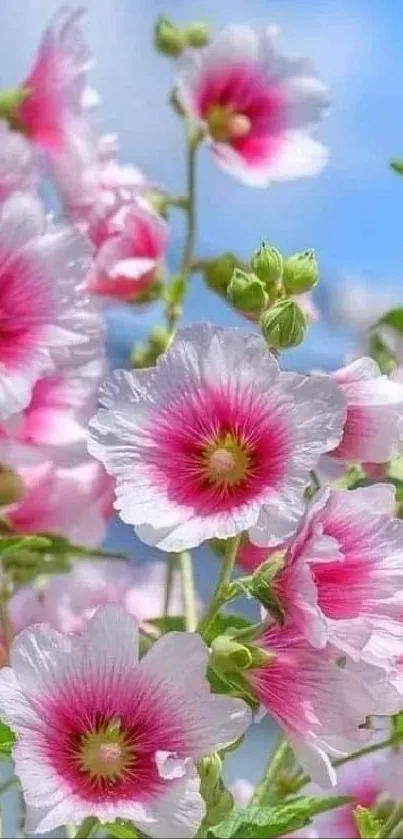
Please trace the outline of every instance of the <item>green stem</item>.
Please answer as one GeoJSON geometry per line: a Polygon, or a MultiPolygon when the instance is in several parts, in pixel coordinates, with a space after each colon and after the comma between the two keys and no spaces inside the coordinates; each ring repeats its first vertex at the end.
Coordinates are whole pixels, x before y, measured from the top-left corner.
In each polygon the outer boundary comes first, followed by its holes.
{"type": "Polygon", "coordinates": [[[11,645],[13,640],[14,634],[7,607],[7,600],[4,592],[2,591],[0,594],[0,624],[3,636],[4,646],[7,653],[9,652],[11,645]]]}
{"type": "Polygon", "coordinates": [[[285,762],[289,753],[289,747],[287,741],[281,738],[277,746],[271,756],[269,760],[262,778],[257,786],[251,801],[251,806],[261,806],[267,803],[271,796],[275,782],[285,762]]]}
{"type": "Polygon", "coordinates": [[[0,786],[0,796],[16,785],[18,784],[18,778],[14,775],[13,775],[2,784],[0,786]]]}
{"type": "Polygon", "coordinates": [[[377,839],[387,839],[391,836],[392,832],[399,824],[403,818],[403,803],[399,803],[393,810],[391,814],[377,835],[377,839]]]}
{"type": "Polygon", "coordinates": [[[211,624],[222,605],[227,601],[229,592],[229,587],[241,538],[241,534],[227,540],[225,553],[222,562],[219,576],[214,593],[205,613],[199,623],[197,630],[202,636],[206,635],[211,624]]]}
{"type": "Polygon", "coordinates": [[[181,273],[187,277],[191,271],[196,234],[196,156],[201,137],[188,129],[187,148],[186,181],[187,179],[187,205],[186,209],[187,215],[187,230],[181,264],[181,273]]]}
{"type": "Polygon", "coordinates": [[[169,613],[169,608],[172,591],[174,576],[177,565],[177,554],[172,553],[168,555],[166,563],[165,572],[165,585],[164,596],[163,613],[164,617],[167,617],[169,613]]]}
{"type": "MultiPolygon", "coordinates": [[[[335,760],[332,765],[336,768],[353,761],[359,758],[396,745],[399,741],[393,736],[386,740],[363,748],[361,750],[335,760]]],[[[294,794],[306,785],[311,780],[309,776],[305,775],[295,784],[293,784],[292,793],[294,794]]]]}
{"type": "Polygon", "coordinates": [[[191,555],[189,551],[184,551],[178,554],[178,559],[181,576],[185,623],[186,631],[194,632],[197,625],[197,615],[195,590],[192,561],[191,555]]]}
{"type": "Polygon", "coordinates": [[[99,826],[99,822],[97,818],[93,817],[87,817],[82,823],[78,829],[75,835],[74,839],[89,839],[89,837],[93,836],[99,826]]]}

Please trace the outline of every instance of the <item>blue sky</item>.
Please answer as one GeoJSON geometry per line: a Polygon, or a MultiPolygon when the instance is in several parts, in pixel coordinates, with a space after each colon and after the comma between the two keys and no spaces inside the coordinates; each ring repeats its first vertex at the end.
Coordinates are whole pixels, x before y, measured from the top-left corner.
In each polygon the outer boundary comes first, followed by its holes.
{"type": "MultiPolygon", "coordinates": [[[[230,0],[176,0],[89,0],[88,36],[98,62],[92,81],[104,98],[98,117],[99,130],[119,133],[123,159],[139,166],[149,177],[177,193],[182,189],[183,157],[181,126],[166,103],[172,72],[171,64],[153,53],[151,32],[155,17],[162,12],[180,21],[205,18],[216,28],[235,21],[260,26],[276,22],[282,29],[281,43],[294,54],[308,54],[332,92],[333,110],[318,134],[330,147],[330,165],[320,177],[261,191],[243,187],[218,171],[206,150],[201,157],[199,171],[199,219],[198,254],[205,255],[233,249],[247,258],[263,238],[286,252],[315,247],[321,264],[323,280],[318,299],[327,311],[330,294],[343,306],[349,300],[348,289],[363,283],[379,296],[379,306],[403,300],[403,242],[402,231],[403,181],[389,171],[388,160],[403,153],[403,78],[402,67],[403,19],[401,3],[382,0],[230,0]]],[[[57,0],[1,0],[0,59],[0,85],[16,84],[25,74],[44,25],[58,5],[57,0]]],[[[285,362],[302,368],[337,365],[351,344],[351,336],[323,321],[313,329],[305,346],[286,357],[285,362]]],[[[186,310],[186,321],[205,318],[228,324],[237,320],[228,308],[194,281],[186,310]]],[[[145,330],[157,313],[151,310],[139,318],[117,311],[111,316],[112,338],[119,355],[145,330]]],[[[269,749],[260,729],[252,729],[253,747],[247,746],[248,765],[233,764],[232,775],[246,773],[255,776],[269,749]]],[[[115,523],[110,536],[110,545],[142,559],[153,553],[135,543],[125,526],[115,523]]],[[[205,592],[216,575],[216,564],[203,549],[196,554],[199,584],[205,592]]],[[[357,293],[353,313],[365,321],[372,303],[357,293]]],[[[180,246],[181,218],[176,216],[171,251],[172,269],[180,246]]]]}
{"type": "MultiPolygon", "coordinates": [[[[295,54],[308,54],[327,83],[333,100],[333,110],[318,132],[330,149],[330,164],[320,177],[260,190],[242,187],[216,169],[206,149],[202,155],[199,168],[199,226],[198,249],[201,256],[235,248],[241,256],[248,256],[263,238],[287,252],[314,246],[321,262],[323,279],[318,298],[326,311],[330,294],[345,306],[347,289],[357,283],[368,285],[381,295],[380,306],[403,299],[403,239],[401,235],[403,181],[389,171],[388,160],[403,153],[403,90],[402,65],[403,20],[399,3],[385,3],[381,0],[271,0],[233,0],[232,4],[206,0],[147,0],[89,0],[88,36],[98,62],[92,79],[104,99],[97,118],[100,130],[118,132],[123,158],[141,167],[149,177],[177,192],[181,189],[183,173],[181,125],[165,103],[173,72],[170,63],[154,54],[151,35],[154,18],[162,12],[180,21],[204,18],[217,28],[233,21],[260,26],[275,22],[281,26],[281,45],[295,54]]],[[[0,80],[10,85],[24,74],[42,29],[52,12],[59,6],[54,0],[2,0],[2,29],[0,33],[0,80]],[[24,16],[24,31],[16,11],[19,4],[24,16]]],[[[306,346],[286,358],[298,366],[338,364],[349,341],[325,322],[314,328],[306,346]]],[[[203,317],[226,323],[234,322],[234,315],[195,280],[189,299],[186,320],[203,317]]],[[[127,324],[129,330],[144,331],[154,312],[133,321],[115,312],[111,322],[127,324]]],[[[181,219],[174,219],[171,253],[172,268],[180,245],[181,219]]],[[[371,303],[358,297],[354,314],[363,315],[371,303]]]]}

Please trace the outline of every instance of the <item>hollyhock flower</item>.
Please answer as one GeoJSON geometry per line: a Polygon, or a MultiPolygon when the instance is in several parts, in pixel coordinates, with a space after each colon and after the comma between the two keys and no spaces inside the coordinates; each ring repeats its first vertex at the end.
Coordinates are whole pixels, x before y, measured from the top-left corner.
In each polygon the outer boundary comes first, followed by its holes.
{"type": "Polygon", "coordinates": [[[310,136],[312,127],[320,120],[328,106],[328,95],[325,87],[317,78],[306,60],[289,59],[277,52],[275,47],[276,27],[271,27],[259,34],[247,27],[234,25],[223,30],[206,49],[185,52],[179,63],[177,86],[181,102],[188,114],[202,125],[206,132],[218,165],[243,182],[255,186],[265,186],[272,182],[318,174],[327,162],[327,150],[310,136]]]}
{"type": "Polygon", "coordinates": [[[324,490],[317,495],[307,511],[296,537],[287,550],[284,565],[274,581],[274,588],[288,619],[297,626],[311,644],[322,648],[329,642],[355,658],[380,659],[380,664],[392,659],[400,651],[403,655],[403,624],[399,622],[403,611],[403,598],[401,594],[403,575],[403,522],[393,518],[394,506],[394,489],[391,485],[379,484],[374,486],[352,490],[324,490]]]}
{"type": "Polygon", "coordinates": [[[271,654],[268,664],[243,671],[255,696],[283,730],[294,752],[297,761],[316,783],[322,786],[336,785],[336,773],[329,760],[329,755],[341,756],[358,749],[370,734],[362,728],[368,715],[389,713],[393,702],[398,700],[390,687],[385,674],[379,669],[363,663],[355,664],[348,662],[345,668],[338,666],[330,649],[317,650],[312,647],[295,626],[289,625],[282,628],[274,624],[262,628],[262,633],[253,643],[271,654]]]}
{"type": "Polygon", "coordinates": [[[27,93],[13,113],[13,120],[34,143],[51,155],[56,155],[64,153],[72,135],[72,125],[78,120],[82,107],[87,74],[92,62],[90,53],[84,41],[81,29],[83,10],[75,10],[62,6],[45,32],[30,73],[22,83],[21,89],[27,93]]]}
{"type": "Polygon", "coordinates": [[[40,834],[69,823],[77,825],[87,816],[96,816],[101,822],[112,821],[117,817],[131,820],[150,837],[194,837],[206,812],[194,762],[240,738],[250,722],[250,711],[242,700],[212,695],[205,677],[209,651],[197,634],[173,633],[163,636],[139,663],[138,656],[138,633],[136,622],[121,607],[108,605],[98,610],[85,631],[78,636],[65,636],[43,624],[23,631],[14,642],[11,652],[11,666],[0,671],[0,714],[16,733],[17,743],[13,751],[16,773],[20,779],[27,811],[25,831],[40,834]]]}
{"type": "Polygon", "coordinates": [[[0,419],[4,420],[11,414],[24,409],[30,401],[34,385],[39,378],[67,364],[83,363],[100,351],[102,331],[100,319],[85,291],[84,280],[89,264],[89,251],[86,242],[75,230],[65,227],[47,227],[43,208],[37,199],[27,194],[15,193],[0,208],[0,313],[2,325],[0,339],[0,419]]]}
{"type": "Polygon", "coordinates": [[[34,386],[30,402],[23,412],[11,416],[0,428],[0,434],[4,434],[20,442],[45,447],[60,448],[70,463],[73,455],[72,447],[77,446],[79,453],[87,436],[87,423],[97,404],[97,391],[102,377],[105,372],[105,366],[102,360],[95,360],[77,369],[69,370],[39,379],[34,386]]]}
{"type": "Polygon", "coordinates": [[[20,497],[13,503],[2,508],[2,519],[17,532],[25,533],[44,532],[51,532],[67,536],[71,541],[91,547],[99,545],[105,534],[106,522],[112,513],[112,498],[113,486],[111,480],[97,462],[88,458],[71,466],[63,466],[48,458],[36,447],[22,445],[8,439],[2,439],[0,443],[0,463],[15,471],[22,483],[22,491],[20,497]]]}
{"type": "Polygon", "coordinates": [[[7,123],[0,120],[0,202],[4,202],[12,193],[18,190],[29,190],[35,188],[37,181],[37,176],[31,147],[26,138],[19,133],[9,130],[7,123]]]}
{"type": "Polygon", "coordinates": [[[125,301],[139,302],[158,282],[167,245],[168,233],[167,223],[153,210],[143,202],[138,201],[122,207],[109,223],[110,235],[99,248],[93,268],[89,276],[88,288],[92,293],[125,301]]]}
{"type": "MultiPolygon", "coordinates": [[[[75,562],[70,573],[53,575],[38,589],[34,584],[20,588],[9,601],[9,615],[16,633],[35,623],[47,623],[64,633],[74,633],[81,632],[93,615],[97,608],[107,603],[120,603],[126,611],[142,623],[162,615],[164,603],[165,575],[165,564],[160,562],[141,564],[116,560],[80,560],[75,562]]],[[[170,599],[169,615],[183,615],[183,607],[179,577],[176,573],[170,599]]]]}
{"type": "Polygon", "coordinates": [[[138,536],[144,541],[169,551],[177,551],[195,546],[210,538],[226,538],[247,530],[254,545],[277,544],[293,533],[303,509],[303,492],[309,480],[309,473],[323,452],[332,447],[339,438],[344,421],[344,401],[341,391],[331,380],[280,372],[276,360],[269,352],[261,336],[205,324],[197,324],[178,331],[167,353],[159,359],[155,368],[136,371],[116,371],[101,391],[100,399],[103,407],[90,424],[89,450],[117,480],[117,507],[123,520],[134,525],[138,536]]]}
{"type": "Polygon", "coordinates": [[[381,374],[378,366],[374,360],[368,357],[363,357],[336,371],[332,376],[342,389],[347,401],[347,419],[342,440],[335,450],[330,453],[332,457],[344,461],[354,460],[381,463],[390,460],[394,453],[401,448],[403,436],[403,386],[381,374]]]}

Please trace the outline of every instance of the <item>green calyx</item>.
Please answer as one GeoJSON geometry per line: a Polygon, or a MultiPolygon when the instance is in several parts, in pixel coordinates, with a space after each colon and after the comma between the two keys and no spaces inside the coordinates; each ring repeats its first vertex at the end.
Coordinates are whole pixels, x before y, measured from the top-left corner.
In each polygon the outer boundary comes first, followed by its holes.
{"type": "Polygon", "coordinates": [[[304,252],[295,254],[287,259],[284,264],[283,277],[283,282],[285,290],[287,294],[298,294],[306,292],[310,290],[316,286],[319,280],[319,267],[313,248],[304,252]]]}
{"type": "Polygon", "coordinates": [[[251,261],[251,266],[253,271],[262,282],[269,287],[274,286],[281,280],[283,272],[283,258],[281,254],[275,247],[271,247],[263,243],[261,247],[255,251],[251,261]]]}
{"type": "Polygon", "coordinates": [[[265,310],[269,302],[269,298],[263,282],[253,273],[249,273],[237,268],[235,268],[227,290],[227,296],[236,309],[248,313],[259,314],[265,310]]]}
{"type": "Polygon", "coordinates": [[[307,325],[305,316],[301,309],[295,301],[288,299],[284,299],[279,301],[261,315],[260,320],[260,326],[266,342],[270,348],[281,349],[294,347],[299,345],[303,341],[305,334],[307,325]]]}
{"type": "Polygon", "coordinates": [[[195,21],[185,27],[184,33],[186,45],[193,48],[200,48],[205,46],[209,43],[211,36],[210,27],[202,21],[195,21]]]}
{"type": "Polygon", "coordinates": [[[26,132],[24,125],[18,115],[18,110],[21,105],[30,94],[29,88],[6,88],[0,91],[0,119],[7,121],[11,128],[25,134],[26,132]]]}
{"type": "Polygon", "coordinates": [[[157,51],[161,54],[168,57],[175,58],[179,57],[187,45],[184,31],[178,27],[165,17],[160,17],[156,23],[154,31],[154,44],[157,51]]]}

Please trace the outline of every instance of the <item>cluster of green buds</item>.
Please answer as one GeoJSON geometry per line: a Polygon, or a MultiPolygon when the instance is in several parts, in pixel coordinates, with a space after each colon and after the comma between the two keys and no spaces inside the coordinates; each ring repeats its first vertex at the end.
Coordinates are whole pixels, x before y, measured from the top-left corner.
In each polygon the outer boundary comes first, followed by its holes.
{"type": "Polygon", "coordinates": [[[159,356],[167,350],[172,336],[168,329],[162,326],[156,326],[151,329],[146,343],[139,343],[134,346],[130,359],[132,367],[139,369],[154,366],[159,356]]]}
{"type": "Polygon", "coordinates": [[[160,17],[157,21],[154,32],[154,43],[155,47],[159,53],[167,57],[178,58],[186,48],[200,48],[205,46],[209,43],[210,37],[210,30],[207,24],[201,21],[195,21],[186,26],[178,26],[165,17],[160,17]]]}

